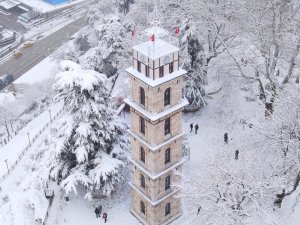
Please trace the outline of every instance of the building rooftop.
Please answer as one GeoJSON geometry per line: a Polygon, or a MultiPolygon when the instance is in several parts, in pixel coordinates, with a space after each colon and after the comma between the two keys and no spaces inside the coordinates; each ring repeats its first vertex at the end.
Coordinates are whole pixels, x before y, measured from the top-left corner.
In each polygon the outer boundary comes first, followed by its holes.
{"type": "MultiPolygon", "coordinates": [[[[171,53],[179,51],[179,48],[175,46],[156,37],[155,36],[155,41],[153,42],[150,40],[146,42],[139,44],[133,47],[133,49],[154,60],[171,53]]],[[[151,37],[151,35],[149,35],[149,40],[151,37]]]]}

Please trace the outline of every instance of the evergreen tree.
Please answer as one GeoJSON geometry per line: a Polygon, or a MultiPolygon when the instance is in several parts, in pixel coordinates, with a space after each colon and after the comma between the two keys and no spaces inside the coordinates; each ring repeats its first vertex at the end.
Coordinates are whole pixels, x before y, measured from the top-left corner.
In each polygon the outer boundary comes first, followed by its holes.
{"type": "Polygon", "coordinates": [[[99,21],[93,25],[98,41],[98,45],[86,52],[82,60],[82,64],[84,68],[94,70],[98,72],[107,74],[108,78],[115,74],[118,68],[123,65],[122,61],[127,59],[129,55],[129,51],[126,47],[126,39],[129,36],[131,28],[129,24],[122,22],[119,17],[109,16],[99,21]]]}
{"type": "Polygon", "coordinates": [[[105,86],[106,76],[93,71],[84,70],[76,63],[69,61],[62,61],[60,68],[61,72],[57,74],[56,81],[54,86],[57,93],[55,100],[63,102],[72,119],[72,126],[71,131],[58,155],[57,164],[53,170],[53,174],[61,183],[66,193],[73,191],[77,194],[77,185],[83,185],[86,189],[89,197],[91,192],[100,189],[104,194],[109,195],[112,191],[115,183],[121,179],[119,170],[122,165],[122,161],[111,154],[113,148],[113,144],[118,141],[118,136],[124,132],[122,125],[114,118],[114,114],[109,105],[108,91],[105,86]]]}

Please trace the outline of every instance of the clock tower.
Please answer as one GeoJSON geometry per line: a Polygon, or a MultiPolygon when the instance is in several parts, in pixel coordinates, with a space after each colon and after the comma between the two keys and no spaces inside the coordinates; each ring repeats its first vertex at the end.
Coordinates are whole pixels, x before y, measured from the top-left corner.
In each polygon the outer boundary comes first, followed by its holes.
{"type": "Polygon", "coordinates": [[[178,196],[179,190],[171,185],[175,182],[179,182],[180,177],[175,175],[176,171],[181,172],[183,163],[182,150],[183,145],[182,140],[184,134],[182,131],[182,111],[184,106],[189,103],[182,96],[182,78],[187,72],[179,67],[179,48],[163,40],[164,36],[168,35],[168,32],[158,26],[154,26],[144,31],[145,35],[149,38],[149,41],[133,46],[133,66],[125,70],[130,74],[131,92],[131,97],[124,101],[130,106],[131,118],[131,129],[129,132],[131,136],[132,155],[129,159],[132,165],[132,181],[129,183],[131,187],[131,205],[130,212],[140,221],[145,225],[156,225],[169,224],[177,218],[182,215],[182,209],[181,200],[178,196]]]}

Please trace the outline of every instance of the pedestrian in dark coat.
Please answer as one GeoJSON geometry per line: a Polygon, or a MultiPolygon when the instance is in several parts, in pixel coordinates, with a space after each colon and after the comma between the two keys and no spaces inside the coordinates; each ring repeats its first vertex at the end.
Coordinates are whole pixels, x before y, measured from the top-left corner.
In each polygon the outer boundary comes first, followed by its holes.
{"type": "Polygon", "coordinates": [[[195,129],[195,133],[196,135],[199,128],[198,124],[196,124],[195,129]]]}
{"type": "Polygon", "coordinates": [[[95,209],[96,218],[100,217],[99,210],[99,208],[97,206],[95,209]]]}
{"type": "Polygon", "coordinates": [[[201,208],[201,206],[199,206],[197,212],[197,216],[200,212],[201,208]]]}
{"type": "Polygon", "coordinates": [[[193,123],[190,124],[190,130],[191,128],[190,133],[191,133],[193,129],[193,123]]]}
{"type": "Polygon", "coordinates": [[[107,213],[103,213],[103,217],[105,224],[107,221],[107,213]]]}
{"type": "Polygon", "coordinates": [[[224,141],[227,145],[228,141],[228,134],[226,132],[224,135],[224,141]]]}
{"type": "Polygon", "coordinates": [[[238,160],[238,157],[239,153],[238,148],[235,152],[235,159],[238,160]]]}
{"type": "Polygon", "coordinates": [[[99,208],[99,215],[101,218],[102,209],[102,205],[99,205],[98,210],[99,208]]]}

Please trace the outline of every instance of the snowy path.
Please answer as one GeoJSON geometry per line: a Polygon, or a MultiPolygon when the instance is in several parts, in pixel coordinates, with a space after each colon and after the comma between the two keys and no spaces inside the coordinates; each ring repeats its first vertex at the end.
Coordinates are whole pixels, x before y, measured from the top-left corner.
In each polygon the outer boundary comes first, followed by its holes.
{"type": "MultiPolygon", "coordinates": [[[[0,216],[0,224],[3,225],[32,225],[35,217],[44,219],[49,203],[44,194],[44,187],[47,181],[50,168],[45,165],[49,158],[49,155],[54,155],[49,150],[43,146],[43,142],[49,135],[52,125],[45,128],[36,138],[28,150],[23,156],[19,162],[9,174],[4,181],[0,183],[1,188],[0,195],[1,197],[6,196],[6,201],[0,201],[0,214],[2,218],[0,216]],[[35,210],[32,210],[31,206],[35,206],[35,210]]],[[[21,138],[24,136],[30,131],[30,133],[37,134],[42,127],[49,122],[47,116],[50,116],[48,111],[46,111],[29,124],[19,133],[20,137],[19,139],[15,138],[10,144],[15,146],[16,150],[23,149],[18,146],[26,146],[26,138],[21,138]]],[[[51,112],[55,114],[52,115],[60,115],[53,120],[53,125],[57,123],[56,119],[62,115],[57,113],[62,109],[62,103],[58,104],[54,104],[51,108],[51,112]]],[[[3,149],[1,149],[1,153],[12,160],[19,157],[14,155],[21,153],[18,151],[12,152],[12,151],[5,155],[3,149]]],[[[7,148],[8,145],[4,147],[7,148]]]]}
{"type": "MultiPolygon", "coordinates": [[[[47,123],[50,122],[50,115],[48,109],[40,115],[29,123],[21,130],[19,132],[8,144],[0,148],[0,159],[4,159],[0,161],[0,177],[4,176],[7,172],[7,167],[5,161],[2,161],[7,159],[8,167],[10,170],[21,155],[25,148],[27,148],[29,144],[29,138],[31,144],[40,133],[40,132],[47,123]]],[[[61,103],[53,104],[49,109],[53,118],[62,108],[62,102],[61,103]]]]}

